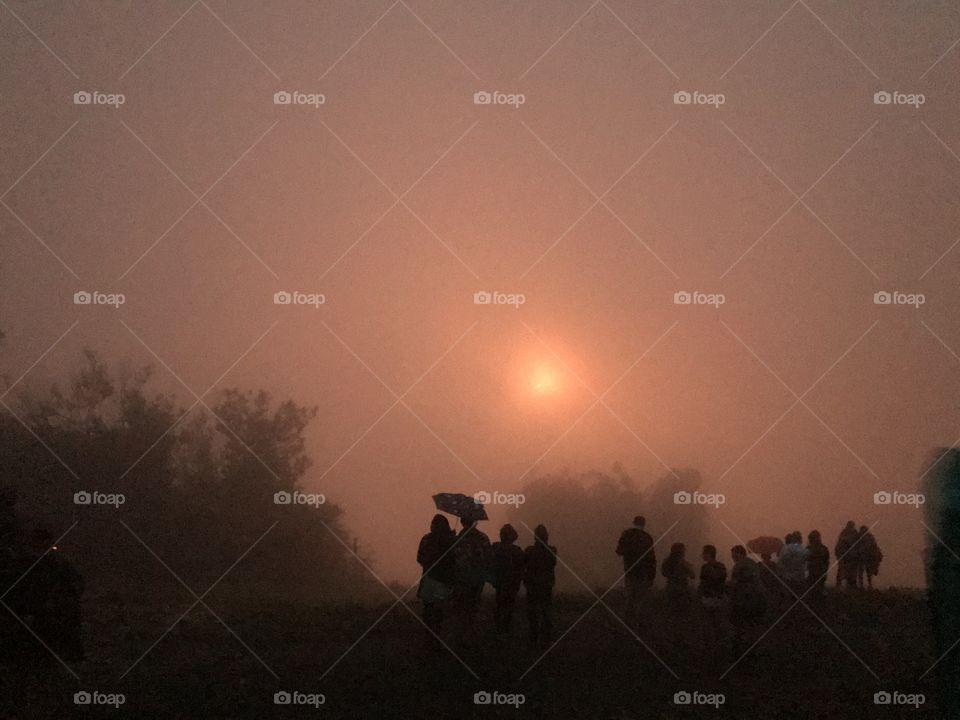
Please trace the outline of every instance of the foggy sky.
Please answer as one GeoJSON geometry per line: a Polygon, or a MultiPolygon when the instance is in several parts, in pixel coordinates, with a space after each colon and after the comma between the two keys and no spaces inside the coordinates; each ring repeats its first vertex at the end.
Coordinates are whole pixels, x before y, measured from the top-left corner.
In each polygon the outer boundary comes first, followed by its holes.
{"type": "MultiPolygon", "coordinates": [[[[415,547],[433,512],[430,494],[440,491],[514,490],[553,469],[609,469],[616,461],[645,483],[671,467],[695,467],[728,504],[715,513],[717,546],[737,544],[720,519],[741,537],[819,528],[830,545],[847,519],[872,525],[886,557],[881,582],[920,584],[921,512],[873,504],[875,491],[912,489],[930,447],[955,445],[960,435],[960,321],[957,317],[960,222],[959,8],[953,3],[779,2],[276,2],[59,3],[10,0],[0,11],[0,198],[0,283],[1,373],[25,382],[45,382],[75,365],[86,346],[110,360],[157,364],[157,387],[183,396],[231,386],[262,388],[320,409],[309,435],[314,465],[305,485],[339,504],[382,578],[413,580],[415,547]],[[77,290],[125,293],[120,309],[73,305],[77,290]],[[74,105],[73,94],[80,90],[125,94],[122,107],[74,105]],[[524,294],[522,307],[474,305],[472,294],[482,290],[524,294]],[[321,308],[274,305],[279,290],[325,294],[321,308]],[[477,90],[525,94],[520,108],[473,104],[477,90]],[[673,104],[678,90],[725,94],[720,108],[673,104]],[[875,305],[877,290],[925,294],[922,307],[875,305]],[[723,307],[675,305],[675,291],[723,293],[723,307]],[[274,105],[278,90],[325,94],[321,107],[274,105]],[[922,107],[874,105],[875,91],[924,94],[922,107]],[[554,376],[552,393],[539,394],[531,387],[538,372],[554,376]]],[[[560,549],[577,539],[551,536],[560,549]]],[[[485,528],[494,536],[501,512],[485,528]]]]}

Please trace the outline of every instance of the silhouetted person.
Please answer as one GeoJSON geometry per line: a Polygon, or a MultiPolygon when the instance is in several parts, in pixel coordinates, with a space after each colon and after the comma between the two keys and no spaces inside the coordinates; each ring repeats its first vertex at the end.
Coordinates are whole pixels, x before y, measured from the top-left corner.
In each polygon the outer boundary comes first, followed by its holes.
{"type": "Polygon", "coordinates": [[[806,589],[807,552],[802,543],[802,534],[797,530],[785,536],[785,543],[778,556],[778,566],[780,577],[789,589],[790,594],[798,598],[802,596],[806,589]]]}
{"type": "Polygon", "coordinates": [[[857,578],[857,586],[863,589],[865,580],[867,588],[872,589],[872,579],[878,574],[879,566],[883,556],[875,538],[867,526],[861,526],[859,533],[859,541],[852,554],[856,556],[857,578]]]}
{"type": "Polygon", "coordinates": [[[772,560],[770,553],[762,553],[760,562],[758,568],[761,584],[767,597],[768,607],[779,614],[779,609],[782,603],[784,589],[783,584],[779,577],[779,571],[776,562],[772,560]]]}
{"type": "Polygon", "coordinates": [[[514,543],[518,538],[518,534],[511,524],[505,524],[500,531],[500,541],[492,545],[493,563],[493,582],[496,592],[495,623],[497,633],[506,634],[510,629],[515,602],[524,574],[524,552],[514,543]]]}
{"type": "Polygon", "coordinates": [[[671,606],[676,609],[686,607],[690,598],[690,580],[695,577],[692,567],[685,559],[685,545],[681,543],[676,543],[671,546],[670,553],[661,566],[661,574],[666,580],[666,591],[667,599],[671,606]]]}
{"type": "Polygon", "coordinates": [[[808,533],[807,560],[807,566],[808,586],[813,588],[811,594],[813,598],[818,599],[823,597],[830,564],[830,558],[829,549],[823,544],[821,534],[816,529],[808,533]]]}
{"type": "Polygon", "coordinates": [[[456,570],[453,598],[457,616],[457,633],[460,641],[465,642],[472,637],[476,615],[479,608],[482,593],[492,562],[490,541],[486,534],[479,530],[476,519],[462,518],[463,527],[457,537],[454,552],[456,560],[455,566],[456,570]]]}
{"type": "Polygon", "coordinates": [[[456,537],[446,517],[437,513],[431,521],[430,532],[422,537],[418,548],[417,561],[423,569],[418,594],[424,606],[424,619],[428,626],[437,631],[442,624],[445,604],[453,590],[456,568],[456,558],[452,550],[456,537]]]}
{"type": "Polygon", "coordinates": [[[858,540],[858,534],[855,524],[851,519],[846,525],[838,537],[835,547],[834,553],[838,566],[836,583],[838,588],[846,584],[847,588],[856,587],[857,559],[854,554],[854,547],[858,540]]]}
{"type": "Polygon", "coordinates": [[[725,565],[716,559],[717,554],[716,547],[712,545],[704,545],[702,553],[703,564],[700,570],[698,590],[704,614],[704,630],[705,644],[710,650],[715,651],[719,648],[722,640],[722,611],[725,597],[727,573],[725,565]]]}
{"type": "Polygon", "coordinates": [[[938,716],[946,720],[958,720],[960,713],[960,654],[955,646],[960,633],[960,559],[956,554],[960,545],[960,450],[953,448],[938,448],[931,456],[921,477],[925,499],[924,508],[925,522],[929,529],[924,557],[926,566],[927,594],[934,643],[933,656],[940,660],[934,667],[937,691],[938,716]]]}
{"type": "Polygon", "coordinates": [[[553,588],[555,583],[556,547],[548,545],[549,534],[546,527],[541,524],[534,529],[534,543],[524,550],[524,584],[526,589],[527,607],[530,640],[535,643],[542,642],[548,643],[552,635],[552,608],[553,588]]]}
{"type": "Polygon", "coordinates": [[[657,567],[653,539],[645,530],[645,517],[635,516],[632,527],[624,530],[619,539],[615,553],[623,558],[626,601],[625,606],[625,620],[628,625],[640,626],[640,610],[643,600],[654,583],[657,567]]]}
{"type": "Polygon", "coordinates": [[[733,565],[731,572],[730,599],[730,617],[734,630],[734,652],[738,657],[742,651],[744,638],[748,628],[761,620],[766,610],[766,598],[761,585],[758,563],[748,557],[746,549],[740,544],[731,549],[733,565]]]}

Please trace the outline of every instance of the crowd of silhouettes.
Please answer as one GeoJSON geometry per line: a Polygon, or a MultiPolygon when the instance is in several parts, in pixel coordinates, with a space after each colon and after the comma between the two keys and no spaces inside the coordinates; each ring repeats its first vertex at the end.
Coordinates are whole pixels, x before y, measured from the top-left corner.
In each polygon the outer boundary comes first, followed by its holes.
{"type": "MultiPolygon", "coordinates": [[[[526,590],[527,627],[529,639],[536,644],[552,640],[552,610],[558,549],[550,544],[547,528],[541,524],[534,530],[532,543],[523,550],[516,544],[520,536],[509,523],[500,528],[499,541],[492,544],[473,519],[462,519],[462,529],[456,534],[443,514],[435,515],[419,546],[417,560],[424,570],[418,592],[424,607],[424,620],[435,633],[442,627],[446,607],[455,616],[457,637],[465,640],[477,632],[476,619],[486,581],[495,589],[494,625],[497,635],[509,635],[521,586],[526,590]]],[[[714,651],[722,646],[727,622],[733,627],[733,652],[741,652],[752,630],[771,613],[802,603],[812,606],[822,602],[831,565],[831,554],[819,531],[812,530],[805,541],[799,530],[787,534],[782,543],[769,537],[779,549],[764,548],[756,561],[742,544],[730,548],[730,572],[713,545],[703,545],[699,573],[687,559],[684,543],[674,543],[659,568],[666,585],[664,595],[669,613],[687,613],[696,597],[702,611],[705,647],[714,651]]],[[[624,604],[623,622],[632,631],[643,632],[658,568],[654,538],[647,532],[645,517],[639,516],[620,535],[614,551],[623,561],[624,604]]],[[[851,520],[839,535],[834,550],[838,587],[871,588],[882,558],[876,539],[866,526],[857,527],[851,520]]]]}

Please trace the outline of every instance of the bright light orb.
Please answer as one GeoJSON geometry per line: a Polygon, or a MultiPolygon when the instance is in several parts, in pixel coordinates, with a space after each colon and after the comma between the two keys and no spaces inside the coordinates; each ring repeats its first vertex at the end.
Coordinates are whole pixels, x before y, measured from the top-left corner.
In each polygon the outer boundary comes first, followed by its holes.
{"type": "Polygon", "coordinates": [[[541,395],[547,395],[555,393],[557,389],[557,380],[556,375],[550,368],[544,367],[540,367],[534,372],[531,383],[534,392],[541,395]]]}

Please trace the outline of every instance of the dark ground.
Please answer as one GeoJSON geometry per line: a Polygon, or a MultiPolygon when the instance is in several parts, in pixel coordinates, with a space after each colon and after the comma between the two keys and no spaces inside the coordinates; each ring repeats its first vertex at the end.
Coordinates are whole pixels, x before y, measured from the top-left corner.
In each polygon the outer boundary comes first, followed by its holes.
{"type": "MultiPolygon", "coordinates": [[[[594,608],[521,679],[543,652],[527,643],[523,598],[519,601],[512,636],[502,639],[488,637],[468,648],[455,643],[450,621],[442,636],[480,680],[404,609],[396,606],[348,652],[387,607],[322,609],[305,605],[260,605],[241,612],[204,599],[252,652],[201,606],[197,606],[124,677],[119,678],[192,603],[192,598],[163,602],[153,597],[149,606],[87,599],[84,629],[87,660],[69,664],[82,680],[78,682],[37,643],[2,673],[3,718],[135,717],[140,718],[485,718],[508,717],[627,719],[637,718],[864,719],[936,717],[932,673],[919,679],[933,663],[925,605],[920,592],[891,590],[872,593],[831,593],[819,614],[829,629],[802,607],[780,623],[729,672],[735,658],[729,647],[714,659],[704,650],[698,608],[673,617],[659,594],[653,601],[643,639],[664,663],[641,645],[601,604],[594,608]],[[127,701],[120,709],[74,706],[73,693],[80,688],[124,693],[127,701]],[[273,693],[282,689],[324,694],[325,702],[319,709],[273,705],[273,693]],[[926,694],[926,704],[919,708],[874,705],[873,694],[881,689],[926,694]],[[727,701],[720,708],[673,705],[675,691],[723,693],[727,701]],[[473,693],[482,690],[525,694],[522,707],[473,705],[473,693]]],[[[586,594],[560,597],[556,604],[556,639],[595,601],[586,594]]],[[[490,628],[492,609],[488,599],[480,619],[482,629],[490,628]]],[[[617,590],[604,599],[613,608],[620,608],[617,590]]],[[[758,634],[777,618],[770,616],[758,634]]]]}

